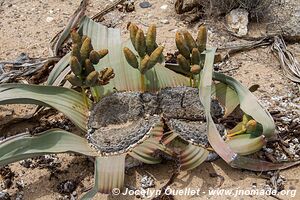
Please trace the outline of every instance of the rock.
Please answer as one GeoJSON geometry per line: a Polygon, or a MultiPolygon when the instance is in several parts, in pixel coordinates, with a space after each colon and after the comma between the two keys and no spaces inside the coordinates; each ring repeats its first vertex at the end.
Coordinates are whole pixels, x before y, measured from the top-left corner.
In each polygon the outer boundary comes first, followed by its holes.
{"type": "Polygon", "coordinates": [[[23,160],[19,162],[20,165],[26,168],[30,168],[32,163],[32,159],[25,159],[27,160],[23,160]]]}
{"type": "Polygon", "coordinates": [[[148,8],[152,6],[148,1],[144,1],[139,4],[141,8],[148,8]]]}
{"type": "Polygon", "coordinates": [[[11,199],[9,194],[6,192],[0,191],[0,200],[10,200],[11,199]]]}
{"type": "Polygon", "coordinates": [[[271,154],[272,153],[274,152],[273,149],[269,148],[263,148],[264,151],[271,154]]]}
{"type": "Polygon", "coordinates": [[[152,177],[145,175],[144,175],[141,180],[140,183],[141,181],[141,187],[144,189],[150,188],[155,186],[154,179],[152,177]]]}
{"type": "Polygon", "coordinates": [[[284,30],[284,32],[292,36],[296,36],[300,34],[300,10],[297,10],[292,13],[291,12],[291,16],[287,22],[286,20],[286,22],[283,26],[282,30],[284,30]]]}
{"type": "Polygon", "coordinates": [[[52,17],[47,17],[46,20],[46,22],[50,23],[51,22],[55,19],[52,17]]]}
{"type": "Polygon", "coordinates": [[[64,194],[72,194],[75,190],[77,186],[76,182],[71,180],[68,180],[61,182],[57,187],[59,193],[64,194]]]}
{"type": "Polygon", "coordinates": [[[248,11],[247,11],[243,9],[234,9],[227,15],[226,16],[226,23],[228,27],[228,29],[234,33],[239,36],[243,36],[247,35],[248,30],[247,25],[248,27],[248,15],[249,15],[248,11]]]}
{"type": "Polygon", "coordinates": [[[295,138],[291,141],[295,144],[298,144],[299,142],[300,141],[296,138],[295,138]]]}
{"type": "Polygon", "coordinates": [[[165,4],[161,6],[160,9],[165,10],[167,9],[168,5],[165,4]]]}
{"type": "Polygon", "coordinates": [[[166,19],[160,20],[160,22],[164,24],[169,24],[170,22],[166,19]]]}

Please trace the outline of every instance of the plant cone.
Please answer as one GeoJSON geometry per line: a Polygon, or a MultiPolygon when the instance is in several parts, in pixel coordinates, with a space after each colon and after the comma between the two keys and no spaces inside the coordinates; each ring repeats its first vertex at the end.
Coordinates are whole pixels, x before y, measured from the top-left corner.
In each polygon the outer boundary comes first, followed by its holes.
{"type": "Polygon", "coordinates": [[[198,49],[197,48],[193,48],[192,51],[192,55],[191,60],[192,64],[197,65],[199,65],[200,61],[200,53],[198,49]]]}
{"type": "Polygon", "coordinates": [[[137,69],[139,66],[138,61],[135,55],[129,48],[125,47],[124,46],[123,50],[125,57],[129,65],[132,66],[132,67],[137,69]]]}
{"type": "Polygon", "coordinates": [[[140,71],[142,74],[145,74],[148,68],[148,64],[150,59],[150,57],[146,54],[144,58],[141,60],[140,71]]]}
{"type": "Polygon", "coordinates": [[[175,40],[177,49],[179,50],[180,54],[182,54],[186,59],[190,59],[190,51],[181,33],[177,32],[176,33],[175,40]]]}
{"type": "Polygon", "coordinates": [[[85,84],[86,82],[86,85],[91,87],[95,86],[98,80],[99,74],[99,72],[95,71],[91,72],[87,77],[86,80],[85,84]]]}
{"type": "Polygon", "coordinates": [[[102,49],[98,51],[99,56],[100,54],[100,59],[101,59],[106,56],[109,52],[108,49],[102,49]]]}
{"type": "Polygon", "coordinates": [[[190,71],[191,73],[195,74],[199,74],[201,70],[201,67],[200,66],[195,64],[196,65],[192,65],[190,71]]]}
{"type": "Polygon", "coordinates": [[[70,60],[70,67],[73,73],[78,76],[81,75],[82,69],[82,67],[77,58],[78,57],[72,56],[70,60]]]}
{"type": "Polygon", "coordinates": [[[145,58],[144,57],[146,54],[146,43],[144,33],[141,29],[139,29],[136,35],[135,44],[136,50],[141,58],[145,58]]]}
{"type": "Polygon", "coordinates": [[[197,46],[196,42],[192,36],[188,31],[184,31],[183,34],[185,40],[188,47],[191,52],[193,48],[197,48],[197,46]]]}
{"type": "Polygon", "coordinates": [[[130,37],[132,43],[135,49],[136,49],[135,43],[136,39],[136,35],[138,31],[139,28],[134,24],[132,22],[129,27],[130,37]]]}
{"type": "Polygon", "coordinates": [[[201,25],[199,28],[198,32],[197,41],[198,49],[201,54],[206,48],[207,38],[207,29],[205,25],[201,25]]]}
{"type": "Polygon", "coordinates": [[[95,69],[91,61],[89,60],[91,59],[86,59],[84,63],[85,71],[86,71],[86,75],[90,74],[91,72],[95,71],[95,69]]]}
{"type": "Polygon", "coordinates": [[[72,30],[71,33],[71,37],[73,44],[76,44],[80,47],[82,43],[81,38],[81,37],[77,31],[76,30],[72,30]]]}
{"type": "Polygon", "coordinates": [[[91,42],[91,39],[87,37],[83,42],[81,47],[80,52],[82,60],[84,60],[88,58],[89,58],[90,53],[93,49],[91,42]]]}
{"type": "Polygon", "coordinates": [[[157,48],[156,45],[156,26],[154,25],[150,25],[150,27],[148,29],[146,37],[146,46],[148,55],[152,55],[150,54],[157,48]]]}
{"type": "Polygon", "coordinates": [[[100,56],[98,52],[94,50],[93,50],[90,52],[89,59],[90,60],[92,64],[97,64],[99,62],[100,58],[100,56]]]}
{"type": "Polygon", "coordinates": [[[149,61],[147,66],[147,70],[148,70],[155,66],[156,62],[157,64],[162,54],[164,47],[160,46],[156,48],[152,53],[149,58],[149,61]]]}
{"type": "Polygon", "coordinates": [[[81,80],[76,76],[74,74],[70,74],[66,76],[66,80],[67,80],[74,86],[78,86],[79,87],[83,85],[81,80]]]}
{"type": "Polygon", "coordinates": [[[110,79],[110,78],[114,73],[113,68],[109,67],[107,68],[106,69],[106,70],[103,74],[102,79],[106,80],[104,79],[110,79]]]}
{"type": "Polygon", "coordinates": [[[80,51],[80,46],[77,44],[72,44],[72,47],[71,56],[75,56],[78,60],[79,62],[81,60],[80,51]]]}
{"type": "Polygon", "coordinates": [[[87,37],[86,35],[83,35],[81,39],[81,43],[83,43],[87,37]]]}
{"type": "Polygon", "coordinates": [[[188,61],[187,60],[183,55],[179,54],[177,57],[177,61],[180,67],[184,70],[190,72],[190,65],[188,61]]]}

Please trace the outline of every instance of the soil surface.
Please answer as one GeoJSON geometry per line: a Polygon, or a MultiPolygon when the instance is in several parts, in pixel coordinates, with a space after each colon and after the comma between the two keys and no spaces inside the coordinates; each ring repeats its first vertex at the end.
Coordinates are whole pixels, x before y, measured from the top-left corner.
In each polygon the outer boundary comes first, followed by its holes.
{"type": "MultiPolygon", "coordinates": [[[[283,74],[278,60],[272,53],[269,46],[262,48],[258,48],[250,51],[239,53],[231,57],[221,66],[216,66],[216,70],[223,71],[240,81],[247,87],[257,84],[261,87],[254,93],[265,107],[270,111],[274,118],[277,126],[277,131],[282,139],[282,143],[288,144],[287,148],[294,151],[293,155],[276,153],[276,148],[283,148],[282,144],[274,143],[269,144],[257,155],[265,158],[267,152],[275,152],[273,159],[282,160],[299,158],[300,120],[300,94],[298,86],[287,79],[283,74]]],[[[87,157],[70,154],[63,154],[57,156],[49,155],[12,164],[0,170],[0,197],[5,200],[9,193],[11,199],[37,200],[62,199],[77,199],[93,185],[93,164],[87,157]]],[[[292,199],[300,199],[300,183],[299,166],[278,172],[258,173],[232,168],[222,160],[219,159],[213,162],[206,162],[190,172],[181,172],[170,186],[173,189],[183,189],[187,188],[200,189],[200,194],[189,196],[174,196],[175,199],[292,199]],[[268,187],[280,189],[291,190],[288,195],[263,196],[255,195],[239,195],[235,197],[231,195],[209,195],[209,190],[218,188],[236,191],[238,190],[263,189],[268,187]]],[[[14,0],[8,1],[0,0],[0,60],[13,60],[22,52],[26,53],[31,57],[47,57],[49,53],[49,42],[66,24],[69,18],[79,5],[81,1],[62,0],[36,1],[14,0]]],[[[203,18],[191,25],[189,22],[191,14],[177,15],[174,11],[174,0],[164,1],[153,0],[149,1],[152,7],[144,8],[139,7],[142,0],[137,0],[135,4],[135,11],[130,13],[122,12],[117,9],[107,14],[104,18],[103,24],[121,29],[124,39],[128,39],[127,23],[132,21],[145,30],[152,22],[158,25],[158,43],[165,45],[164,53],[174,53],[175,49],[174,33],[179,30],[188,29],[195,37],[199,24],[205,22],[209,28],[209,46],[223,47],[248,42],[232,36],[227,30],[224,24],[224,18],[203,18]]],[[[43,116],[35,120],[26,120],[18,121],[17,118],[28,118],[35,110],[35,106],[12,105],[8,106],[0,106],[0,137],[28,131],[45,130],[49,127],[58,127],[77,132],[73,126],[61,115],[43,116]],[[8,127],[3,125],[10,123],[8,127]]],[[[290,0],[288,1],[274,1],[273,12],[266,14],[266,18],[258,22],[251,22],[248,27],[250,36],[255,37],[265,35],[269,32],[291,25],[293,33],[297,33],[300,29],[296,30],[298,23],[300,8],[299,0],[290,0]]],[[[174,163],[170,162],[164,162],[155,166],[145,165],[130,169],[126,172],[125,183],[127,188],[135,188],[139,189],[151,180],[154,184],[154,188],[159,189],[167,183],[173,173],[174,163]]],[[[100,0],[96,1],[91,0],[87,9],[87,15],[92,16],[111,3],[111,1],[100,0]]],[[[94,199],[109,200],[127,200],[140,199],[140,196],[118,196],[99,194],[94,199]]],[[[300,46],[298,42],[287,46],[300,61],[300,46]]]]}

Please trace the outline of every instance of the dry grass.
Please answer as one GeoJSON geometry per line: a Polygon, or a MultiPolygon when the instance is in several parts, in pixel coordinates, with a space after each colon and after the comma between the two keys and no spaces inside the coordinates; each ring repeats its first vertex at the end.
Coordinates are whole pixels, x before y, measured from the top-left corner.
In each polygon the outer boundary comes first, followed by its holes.
{"type": "Polygon", "coordinates": [[[275,0],[211,0],[209,1],[205,1],[200,3],[204,3],[204,7],[208,15],[225,15],[229,13],[232,9],[241,8],[245,9],[249,12],[250,18],[250,19],[254,20],[258,20],[260,18],[264,17],[264,16],[270,7],[271,5],[275,0]]]}

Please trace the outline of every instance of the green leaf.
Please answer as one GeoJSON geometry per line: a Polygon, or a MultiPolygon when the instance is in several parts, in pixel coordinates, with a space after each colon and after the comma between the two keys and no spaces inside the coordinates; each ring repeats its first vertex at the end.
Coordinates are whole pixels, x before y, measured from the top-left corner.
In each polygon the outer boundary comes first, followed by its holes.
{"type": "Polygon", "coordinates": [[[267,137],[268,138],[272,138],[270,137],[274,136],[275,126],[274,121],[272,117],[267,110],[262,107],[256,98],[249,90],[236,80],[234,78],[215,72],[213,74],[213,78],[216,80],[220,81],[228,85],[234,89],[238,95],[239,100],[240,104],[240,108],[247,114],[249,115],[259,123],[263,126],[263,135],[267,137]]]}
{"type": "Polygon", "coordinates": [[[83,96],[79,93],[73,90],[67,88],[52,86],[31,85],[25,84],[2,84],[0,87],[0,104],[34,104],[44,106],[52,107],[63,113],[76,125],[82,130],[86,131],[86,126],[88,115],[88,108],[84,105],[83,96]]]}
{"type": "MultiPolygon", "coordinates": [[[[101,95],[106,95],[114,91],[114,88],[121,91],[139,91],[142,89],[141,82],[141,75],[139,71],[131,67],[127,62],[123,53],[123,47],[127,46],[134,52],[136,53],[130,41],[122,43],[121,38],[120,29],[108,28],[86,17],[83,21],[79,31],[81,34],[86,35],[91,38],[93,47],[97,50],[106,48],[109,50],[109,54],[100,60],[100,62],[94,67],[98,71],[107,67],[113,67],[115,74],[115,78],[111,80],[109,84],[104,87],[98,87],[98,90],[101,95]]],[[[185,85],[189,85],[189,79],[166,68],[165,68],[163,64],[158,64],[153,68],[145,73],[145,82],[149,91],[156,91],[162,88],[185,85]]],[[[55,66],[48,78],[48,84],[53,84],[58,77],[68,64],[65,60],[69,60],[70,55],[66,55],[63,59],[64,60],[55,66]]],[[[55,82],[59,83],[60,80],[55,82]]]]}
{"type": "Polygon", "coordinates": [[[260,150],[266,143],[266,142],[263,136],[256,137],[252,137],[251,134],[242,134],[233,137],[227,141],[226,142],[234,152],[240,155],[246,155],[254,153],[260,150]]]}
{"type": "Polygon", "coordinates": [[[58,129],[52,129],[36,135],[24,134],[17,135],[0,142],[0,166],[8,164],[21,160],[47,154],[55,154],[60,153],[73,152],[90,156],[96,156],[98,153],[91,149],[86,139],[66,131],[58,129]]]}
{"type": "Polygon", "coordinates": [[[221,83],[213,84],[212,87],[212,96],[216,98],[225,109],[224,117],[225,117],[231,114],[239,104],[239,99],[237,94],[231,87],[226,84],[219,82],[221,83]]]}
{"type": "Polygon", "coordinates": [[[210,49],[206,51],[205,65],[202,71],[199,88],[199,94],[200,100],[204,107],[207,120],[208,132],[208,139],[211,145],[216,152],[228,163],[232,161],[237,154],[231,150],[229,146],[224,142],[219,133],[213,121],[212,117],[210,113],[211,94],[212,76],[212,69],[214,61],[215,48],[211,49],[210,49]]]}
{"type": "MultiPolygon", "coordinates": [[[[200,100],[205,108],[205,112],[207,121],[208,131],[208,139],[215,152],[232,167],[246,169],[256,171],[264,171],[281,169],[285,169],[292,166],[300,164],[300,161],[298,161],[287,163],[273,163],[256,159],[254,159],[239,155],[233,151],[230,147],[221,137],[212,119],[210,112],[211,92],[211,87],[213,74],[215,79],[227,84],[235,89],[239,97],[240,102],[241,106],[243,103],[243,110],[248,114],[250,114],[246,112],[250,110],[253,115],[254,110],[251,109],[252,105],[253,108],[258,110],[257,112],[262,114],[266,117],[269,117],[267,112],[261,107],[254,96],[237,81],[232,78],[222,74],[213,73],[213,65],[215,49],[211,49],[206,52],[205,68],[204,67],[200,82],[199,90],[199,94],[200,100]],[[250,109],[244,107],[249,105],[250,109]]],[[[246,140],[242,137],[241,140],[244,140],[245,144],[252,146],[257,144],[260,142],[250,138],[246,140]]],[[[271,134],[272,126],[267,126],[267,130],[265,125],[264,130],[267,133],[271,134]]],[[[258,140],[263,140],[265,136],[261,136],[258,140]]],[[[267,123],[273,120],[266,119],[267,123]]],[[[256,120],[258,120],[254,116],[250,115],[256,120]]],[[[238,139],[234,142],[238,143],[238,139]]],[[[261,124],[264,125],[264,122],[261,124]]]]}

